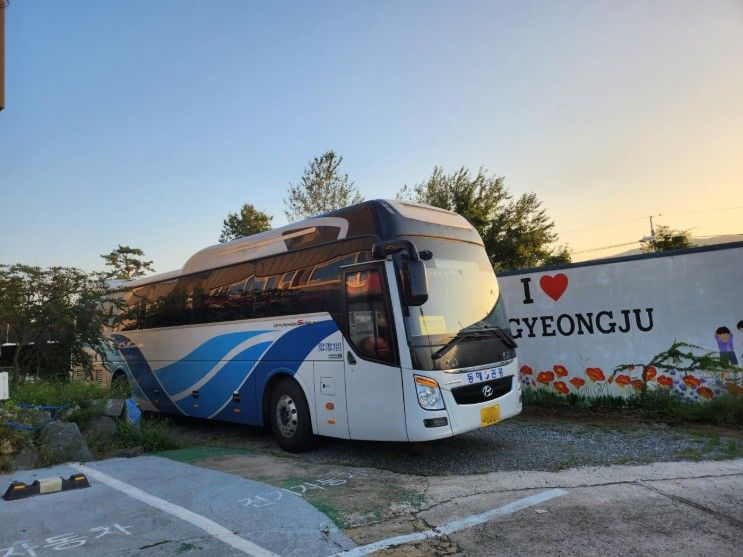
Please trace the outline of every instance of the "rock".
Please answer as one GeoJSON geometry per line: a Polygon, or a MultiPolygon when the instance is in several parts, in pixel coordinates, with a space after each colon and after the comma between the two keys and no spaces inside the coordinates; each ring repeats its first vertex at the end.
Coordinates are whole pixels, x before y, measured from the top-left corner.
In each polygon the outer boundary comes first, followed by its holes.
{"type": "Polygon", "coordinates": [[[120,418],[124,410],[125,405],[125,401],[122,399],[109,399],[105,401],[103,412],[104,416],[109,416],[115,418],[120,418]]]}
{"type": "Polygon", "coordinates": [[[39,463],[39,453],[34,449],[29,447],[25,447],[18,453],[10,458],[10,464],[11,472],[19,470],[27,470],[36,468],[39,463]]]}
{"type": "Polygon", "coordinates": [[[8,455],[12,454],[15,450],[13,443],[8,439],[2,439],[0,442],[0,455],[8,455]]]}
{"type": "Polygon", "coordinates": [[[112,444],[116,435],[117,429],[116,423],[111,417],[105,416],[100,416],[90,421],[85,430],[85,438],[88,443],[100,446],[108,446],[112,444]]]}
{"type": "Polygon", "coordinates": [[[72,460],[81,461],[87,461],[92,460],[92,455],[79,430],[77,424],[70,422],[55,421],[46,425],[41,431],[39,438],[39,444],[41,452],[46,453],[51,463],[58,463],[72,460]]]}
{"type": "Polygon", "coordinates": [[[65,421],[67,421],[76,413],[81,409],[79,405],[74,406],[62,409],[58,414],[58,419],[65,421]]]}
{"type": "Polygon", "coordinates": [[[109,456],[111,458],[131,458],[135,457],[140,456],[144,453],[144,449],[140,446],[135,447],[117,449],[111,452],[109,456]]]}
{"type": "Polygon", "coordinates": [[[18,413],[18,419],[23,424],[36,427],[44,425],[52,421],[52,417],[50,412],[41,409],[33,408],[21,408],[18,413]]]}

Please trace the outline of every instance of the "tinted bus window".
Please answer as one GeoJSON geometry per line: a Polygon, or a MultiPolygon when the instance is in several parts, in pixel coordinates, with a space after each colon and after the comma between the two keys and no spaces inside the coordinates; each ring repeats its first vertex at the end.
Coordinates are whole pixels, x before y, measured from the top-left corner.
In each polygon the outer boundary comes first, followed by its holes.
{"type": "Polygon", "coordinates": [[[255,263],[248,262],[144,286],[127,293],[124,326],[125,330],[151,328],[280,316],[307,313],[328,312],[340,323],[340,301],[341,297],[340,266],[370,259],[369,251],[359,251],[359,239],[307,249],[301,252],[275,256],[255,263]],[[269,276],[259,276],[258,269],[276,273],[269,276]],[[302,263],[300,268],[286,269],[292,263],[302,263]]]}

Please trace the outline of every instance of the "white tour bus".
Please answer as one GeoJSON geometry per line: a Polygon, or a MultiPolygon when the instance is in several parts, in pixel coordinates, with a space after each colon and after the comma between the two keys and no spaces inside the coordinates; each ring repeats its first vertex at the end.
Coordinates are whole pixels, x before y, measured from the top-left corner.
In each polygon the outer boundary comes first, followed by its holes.
{"type": "Polygon", "coordinates": [[[362,440],[393,441],[425,441],[447,437],[490,425],[521,412],[522,405],[515,350],[493,271],[478,233],[459,215],[433,207],[403,201],[381,200],[365,202],[300,222],[200,250],[180,270],[131,281],[123,292],[126,304],[121,325],[112,336],[116,348],[106,356],[115,381],[129,379],[134,397],[143,410],[269,426],[282,448],[289,451],[307,450],[315,435],[362,440]]]}

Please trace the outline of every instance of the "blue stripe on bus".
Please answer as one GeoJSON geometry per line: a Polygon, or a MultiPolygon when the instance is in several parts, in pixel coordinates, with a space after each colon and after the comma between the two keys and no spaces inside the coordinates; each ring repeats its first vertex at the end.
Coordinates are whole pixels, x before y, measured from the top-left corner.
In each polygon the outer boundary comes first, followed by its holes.
{"type": "Polygon", "coordinates": [[[223,334],[212,338],[202,344],[184,357],[155,371],[156,376],[168,394],[172,396],[190,388],[205,375],[232,350],[241,343],[259,334],[269,332],[261,330],[262,331],[243,331],[223,334]]]}
{"type": "Polygon", "coordinates": [[[331,319],[300,326],[288,331],[269,348],[251,374],[249,380],[239,389],[240,401],[240,414],[234,414],[235,404],[230,404],[216,415],[215,419],[245,423],[252,425],[263,425],[262,406],[262,397],[255,394],[262,394],[266,384],[276,373],[296,374],[297,370],[317,344],[338,329],[335,322],[331,319]]]}
{"type": "Polygon", "coordinates": [[[238,388],[253,368],[264,352],[273,342],[268,341],[251,346],[236,356],[221,368],[218,373],[205,384],[198,389],[199,398],[189,396],[176,403],[183,412],[190,416],[196,417],[207,418],[231,399],[232,395],[238,388]]]}
{"type": "Polygon", "coordinates": [[[136,382],[150,401],[159,411],[164,413],[181,414],[180,410],[173,402],[164,390],[140,350],[132,340],[125,336],[117,333],[113,338],[126,362],[136,382]]]}

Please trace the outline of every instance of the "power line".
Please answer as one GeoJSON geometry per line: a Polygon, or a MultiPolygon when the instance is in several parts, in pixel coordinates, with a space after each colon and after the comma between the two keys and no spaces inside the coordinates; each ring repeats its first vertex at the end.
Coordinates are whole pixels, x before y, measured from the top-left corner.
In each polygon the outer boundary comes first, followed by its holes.
{"type": "Polygon", "coordinates": [[[688,211],[673,213],[665,213],[658,216],[676,216],[680,215],[701,213],[710,212],[725,211],[732,210],[743,209],[743,206],[739,206],[735,207],[730,207],[714,209],[709,209],[692,211],[688,211]]]}
{"type": "Polygon", "coordinates": [[[612,245],[603,247],[595,248],[584,250],[572,252],[570,253],[574,254],[578,254],[598,251],[602,251],[608,249],[623,247],[634,245],[640,243],[640,240],[626,243],[612,245]]]}
{"type": "MultiPolygon", "coordinates": [[[[641,239],[636,241],[630,242],[595,248],[577,251],[570,253],[575,255],[579,254],[600,251],[620,247],[624,247],[641,243],[641,239]]],[[[743,238],[743,233],[733,233],[731,234],[716,234],[701,236],[692,237],[692,241],[697,240],[714,238],[718,236],[742,236],[743,238]]]]}
{"type": "Polygon", "coordinates": [[[611,223],[596,226],[570,230],[569,231],[561,232],[561,234],[566,234],[570,233],[590,230],[607,227],[643,220],[644,220],[648,217],[644,216],[642,217],[611,223]]]}
{"type": "MultiPolygon", "coordinates": [[[[634,222],[641,221],[649,218],[645,216],[631,219],[605,224],[595,226],[569,230],[559,233],[562,235],[572,233],[592,230],[634,222]]],[[[691,214],[735,210],[743,209],[743,206],[738,206],[734,207],[727,207],[723,208],[687,211],[672,213],[661,213],[652,216],[664,217],[691,214]]]]}

